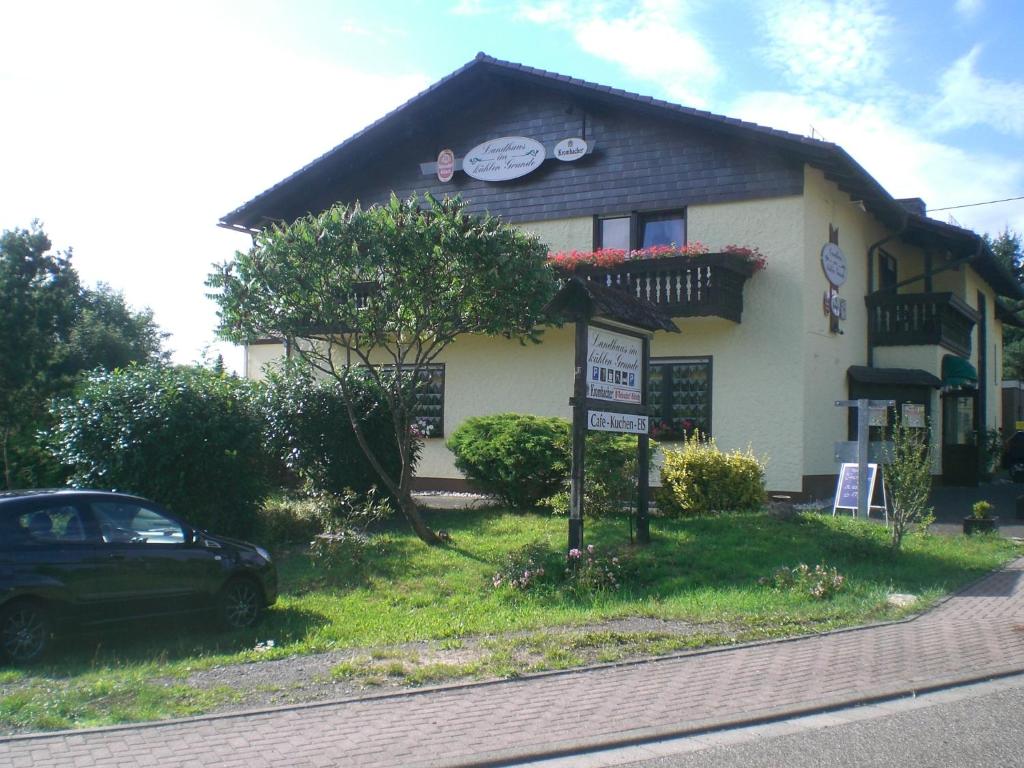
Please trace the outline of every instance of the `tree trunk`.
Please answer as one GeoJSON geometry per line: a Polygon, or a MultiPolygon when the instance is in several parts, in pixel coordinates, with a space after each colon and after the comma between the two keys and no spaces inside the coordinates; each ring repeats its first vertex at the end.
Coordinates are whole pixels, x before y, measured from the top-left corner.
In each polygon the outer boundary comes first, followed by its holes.
{"type": "Polygon", "coordinates": [[[411,496],[409,492],[405,490],[400,501],[401,510],[410,523],[417,536],[425,543],[429,545],[435,545],[441,543],[441,539],[423,520],[420,514],[418,506],[411,496]]]}

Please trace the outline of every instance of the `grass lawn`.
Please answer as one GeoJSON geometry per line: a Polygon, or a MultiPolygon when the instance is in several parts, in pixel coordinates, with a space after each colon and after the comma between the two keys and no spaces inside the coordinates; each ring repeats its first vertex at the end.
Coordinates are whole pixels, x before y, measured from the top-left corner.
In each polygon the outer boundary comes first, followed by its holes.
{"type": "Polygon", "coordinates": [[[552,585],[524,593],[491,586],[491,578],[513,549],[543,541],[555,554],[565,546],[566,520],[549,516],[490,511],[433,513],[431,523],[452,533],[453,544],[429,549],[401,528],[383,533],[365,567],[359,573],[337,573],[316,567],[304,552],[279,556],[282,598],[259,628],[226,636],[197,627],[149,628],[64,640],[46,664],[25,670],[0,669],[0,731],[78,727],[194,714],[238,703],[245,692],[228,685],[196,687],[185,682],[198,671],[255,660],[353,648],[351,656],[330,671],[332,677],[372,685],[388,679],[416,685],[450,679],[503,676],[699,647],[786,636],[899,617],[900,611],[885,604],[890,592],[912,593],[926,605],[1013,558],[1015,545],[997,537],[909,537],[901,554],[891,555],[883,526],[806,513],[785,522],[759,513],[670,521],[653,520],[651,547],[630,550],[624,521],[588,522],[585,536],[601,553],[619,548],[625,575],[622,589],[581,596],[552,585]],[[778,567],[801,563],[834,565],[845,578],[843,589],[831,599],[819,600],[795,590],[777,590],[757,582],[778,567]],[[622,628],[620,619],[643,617],[687,624],[686,632],[622,628]],[[427,657],[403,644],[425,641],[436,651],[427,657]]]}

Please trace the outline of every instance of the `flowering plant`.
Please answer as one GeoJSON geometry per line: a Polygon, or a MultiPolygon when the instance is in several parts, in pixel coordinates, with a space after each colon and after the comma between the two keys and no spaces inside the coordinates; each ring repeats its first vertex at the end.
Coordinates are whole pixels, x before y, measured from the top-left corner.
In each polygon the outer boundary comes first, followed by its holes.
{"type": "Polygon", "coordinates": [[[772,587],[777,590],[794,590],[808,594],[812,598],[822,600],[829,598],[842,589],[845,582],[845,577],[841,575],[835,567],[830,567],[824,563],[819,563],[812,569],[804,563],[800,563],[794,569],[783,566],[775,569],[769,577],[764,577],[759,580],[759,584],[772,587]]]}
{"type": "Polygon", "coordinates": [[[598,554],[594,545],[590,544],[583,550],[572,548],[567,555],[565,574],[568,586],[577,593],[588,593],[620,589],[622,581],[622,566],[618,557],[607,554],[598,554]]]}
{"type": "Polygon", "coordinates": [[[544,578],[547,572],[544,566],[545,561],[551,554],[547,547],[539,543],[535,543],[516,550],[508,554],[503,565],[493,576],[491,580],[492,587],[496,589],[507,588],[518,591],[527,591],[537,586],[544,578]]]}
{"type": "Polygon", "coordinates": [[[723,246],[723,252],[735,254],[743,257],[755,266],[755,270],[759,271],[766,269],[766,256],[756,247],[739,246],[734,244],[723,246]]]}
{"type": "Polygon", "coordinates": [[[417,418],[414,423],[410,424],[409,431],[412,436],[418,438],[423,438],[432,437],[436,431],[436,427],[435,423],[423,418],[417,418]]]}
{"type": "MultiPolygon", "coordinates": [[[[600,249],[593,251],[569,251],[549,252],[548,263],[562,271],[571,272],[583,265],[602,268],[612,268],[629,261],[657,259],[679,256],[696,256],[709,254],[709,247],[698,241],[681,246],[673,245],[658,245],[634,250],[614,249],[600,249]]],[[[765,268],[766,257],[755,247],[728,245],[723,248],[723,252],[736,254],[745,258],[759,270],[765,268]]]]}
{"type": "Polygon", "coordinates": [[[686,440],[690,438],[697,429],[697,425],[695,421],[689,418],[671,421],[663,419],[658,421],[651,421],[649,432],[650,437],[656,440],[686,440]]]}

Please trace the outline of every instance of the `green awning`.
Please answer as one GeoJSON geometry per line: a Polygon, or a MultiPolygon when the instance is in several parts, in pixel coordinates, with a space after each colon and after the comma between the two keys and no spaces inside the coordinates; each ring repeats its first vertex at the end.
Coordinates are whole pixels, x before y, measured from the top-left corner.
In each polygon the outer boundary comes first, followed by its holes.
{"type": "Polygon", "coordinates": [[[942,364],[942,383],[944,388],[958,388],[966,386],[976,387],[978,379],[977,369],[966,359],[955,355],[948,354],[943,357],[942,364]]]}

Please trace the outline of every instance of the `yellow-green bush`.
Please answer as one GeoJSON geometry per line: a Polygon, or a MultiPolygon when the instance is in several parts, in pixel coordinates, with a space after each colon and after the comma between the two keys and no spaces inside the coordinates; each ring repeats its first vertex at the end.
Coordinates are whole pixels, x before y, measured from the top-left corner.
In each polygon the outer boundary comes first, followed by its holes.
{"type": "Polygon", "coordinates": [[[695,434],[678,450],[666,450],[661,473],[662,488],[658,494],[658,504],[660,512],[667,516],[714,513],[757,508],[763,503],[765,495],[764,482],[764,464],[750,450],[723,452],[718,448],[713,439],[704,441],[695,434]]]}

